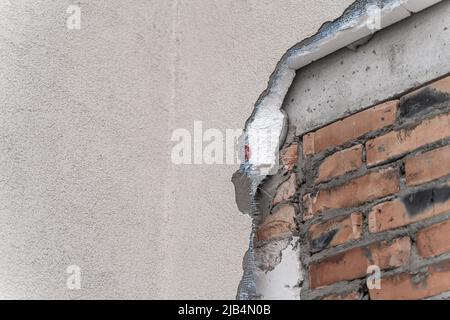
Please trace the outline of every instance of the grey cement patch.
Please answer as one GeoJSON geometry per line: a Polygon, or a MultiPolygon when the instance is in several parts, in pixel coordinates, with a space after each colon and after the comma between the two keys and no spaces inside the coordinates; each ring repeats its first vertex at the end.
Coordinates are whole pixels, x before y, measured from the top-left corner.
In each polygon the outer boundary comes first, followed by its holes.
{"type": "Polygon", "coordinates": [[[232,177],[232,181],[234,185],[235,191],[236,203],[238,208],[241,212],[246,214],[250,214],[251,210],[251,181],[249,176],[244,172],[240,171],[236,171],[232,177]]]}
{"type": "Polygon", "coordinates": [[[288,114],[291,126],[295,128],[296,134],[300,135],[330,122],[371,106],[444,75],[449,72],[450,52],[450,33],[448,29],[450,25],[450,2],[446,1],[432,7],[374,35],[371,41],[356,51],[343,49],[304,68],[297,75],[285,99],[283,107],[288,114]]]}

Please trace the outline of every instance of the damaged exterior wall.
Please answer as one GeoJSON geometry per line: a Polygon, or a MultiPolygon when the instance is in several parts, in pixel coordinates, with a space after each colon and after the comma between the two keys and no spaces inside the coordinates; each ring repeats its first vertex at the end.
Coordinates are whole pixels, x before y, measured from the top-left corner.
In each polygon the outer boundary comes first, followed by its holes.
{"type": "Polygon", "coordinates": [[[301,69],[286,97],[283,109],[288,113],[291,126],[296,128],[295,135],[300,135],[305,132],[323,125],[335,119],[357,111],[413,88],[444,75],[449,71],[442,67],[445,62],[450,60],[449,39],[448,34],[445,30],[449,17],[448,5],[444,3],[430,8],[375,34],[371,40],[355,52],[345,49],[339,51],[301,69]]]}
{"type": "Polygon", "coordinates": [[[443,294],[450,291],[449,259],[450,255],[450,161],[450,77],[445,77],[413,92],[408,91],[386,102],[341,119],[300,137],[301,153],[298,166],[299,194],[293,201],[301,204],[297,217],[300,233],[300,254],[305,276],[301,295],[302,299],[421,299],[443,294]]]}
{"type": "MultiPolygon", "coordinates": [[[[448,1],[410,18],[405,22],[384,30],[373,37],[372,41],[355,52],[345,49],[312,64],[299,72],[286,98],[283,94],[285,85],[291,86],[292,69],[303,67],[309,63],[357,40],[354,36],[362,38],[368,35],[363,18],[368,5],[378,4],[385,10],[382,22],[382,28],[408,17],[409,15],[436,3],[438,1],[423,1],[418,9],[416,1],[357,1],[343,16],[334,22],[323,27],[318,34],[294,47],[283,57],[272,77],[269,87],[259,100],[254,113],[247,123],[247,128],[251,128],[252,122],[261,115],[258,110],[270,105],[274,111],[281,101],[285,101],[283,107],[289,119],[289,128],[282,155],[289,153],[289,149],[305,148],[300,137],[307,131],[368,107],[381,101],[415,88],[448,72],[448,34],[444,33],[448,19],[448,1]],[[362,85],[357,73],[364,70],[368,84],[362,85]],[[426,63],[423,68],[417,66],[420,61],[426,63]],[[355,69],[347,67],[355,62],[355,69]],[[427,37],[418,36],[424,34],[431,35],[427,37]],[[342,85],[346,91],[340,92],[342,85]],[[350,30],[355,33],[349,37],[350,30]],[[418,46],[426,50],[417,50],[418,46]]],[[[267,219],[273,220],[279,209],[278,201],[291,204],[295,209],[297,219],[303,207],[303,199],[299,201],[299,195],[304,192],[299,188],[291,192],[289,182],[291,174],[283,164],[277,173],[269,172],[262,176],[255,173],[258,165],[250,159],[241,166],[240,175],[247,175],[251,188],[239,194],[247,194],[247,203],[252,203],[256,234],[255,239],[259,237],[258,232],[267,219]]],[[[285,216],[276,219],[278,225],[271,228],[274,239],[299,235],[302,240],[304,233],[302,223],[298,221],[298,229],[286,233],[286,227],[296,219],[286,220],[285,216]]],[[[353,214],[349,219],[342,222],[346,227],[345,236],[357,237],[362,216],[353,214]]],[[[258,287],[264,287],[264,277],[255,277],[256,291],[253,298],[273,297],[277,294],[258,291],[258,287]]],[[[246,265],[247,269],[258,272],[262,269],[258,261],[261,256],[260,252],[253,258],[254,265],[246,265]]],[[[243,142],[249,144],[251,150],[257,146],[250,144],[251,130],[247,130],[243,142]]],[[[305,283],[299,270],[297,294],[305,283]]],[[[268,281],[271,277],[271,269],[263,269],[268,281]]],[[[273,255],[273,248],[264,241],[269,253],[273,255]]],[[[282,129],[277,137],[283,142],[284,134],[282,129]]],[[[298,177],[300,187],[305,177],[298,177]]],[[[278,160],[277,147],[272,150],[278,160]]],[[[303,298],[312,298],[306,292],[303,298]]],[[[296,299],[298,295],[292,293],[291,298],[296,299]]],[[[352,150],[353,155],[360,150],[352,150]]],[[[247,276],[243,282],[252,278],[247,276]]],[[[243,291],[242,282],[239,293],[243,291]]],[[[298,271],[301,265],[297,263],[298,271]]]]}
{"type": "Polygon", "coordinates": [[[314,33],[324,20],[336,18],[352,0],[112,0],[72,1],[15,0],[0,2],[0,101],[0,150],[0,299],[123,299],[128,298],[207,299],[233,299],[242,273],[242,255],[248,245],[249,219],[238,212],[229,178],[239,165],[176,165],[171,162],[171,136],[175,129],[184,128],[192,132],[193,122],[202,120],[205,128],[239,129],[251,112],[255,99],[266,86],[269,75],[288,46],[314,33]],[[68,290],[66,267],[77,264],[81,269],[81,290],[68,290]],[[67,30],[68,6],[78,4],[81,9],[81,30],[67,30]]]}

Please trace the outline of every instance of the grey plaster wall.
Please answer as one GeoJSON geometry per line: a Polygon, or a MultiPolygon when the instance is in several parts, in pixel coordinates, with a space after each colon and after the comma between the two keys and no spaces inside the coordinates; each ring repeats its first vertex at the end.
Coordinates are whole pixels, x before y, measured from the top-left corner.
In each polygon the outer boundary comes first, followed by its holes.
{"type": "Polygon", "coordinates": [[[222,165],[176,166],[170,162],[170,135],[177,127],[192,130],[193,120],[202,120],[205,128],[238,129],[243,127],[278,60],[289,47],[315,32],[324,21],[337,17],[352,1],[312,0],[190,0],[96,0],[67,1],[5,0],[0,4],[0,298],[234,298],[242,272],[242,256],[248,244],[250,220],[237,211],[230,177],[237,167],[222,165]],[[82,273],[82,289],[70,291],[66,286],[68,265],[79,265],[82,273]],[[81,6],[81,30],[66,29],[67,8],[71,3],[81,6]]]}

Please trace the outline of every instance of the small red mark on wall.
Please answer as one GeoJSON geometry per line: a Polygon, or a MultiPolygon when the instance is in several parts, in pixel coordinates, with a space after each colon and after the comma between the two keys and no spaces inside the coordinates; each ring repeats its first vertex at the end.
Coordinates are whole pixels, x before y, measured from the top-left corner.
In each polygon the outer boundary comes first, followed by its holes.
{"type": "Polygon", "coordinates": [[[244,156],[245,162],[248,162],[250,157],[250,148],[248,144],[247,143],[244,147],[244,156]]]}

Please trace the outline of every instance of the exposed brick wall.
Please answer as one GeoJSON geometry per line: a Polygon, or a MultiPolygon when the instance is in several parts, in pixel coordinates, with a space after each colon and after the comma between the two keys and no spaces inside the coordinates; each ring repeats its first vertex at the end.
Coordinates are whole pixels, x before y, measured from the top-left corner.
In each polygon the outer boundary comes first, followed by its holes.
{"type": "Polygon", "coordinates": [[[276,189],[271,201],[270,210],[270,214],[260,217],[256,221],[258,226],[257,227],[255,238],[257,247],[263,246],[270,242],[285,238],[289,238],[298,234],[297,229],[296,216],[299,211],[295,198],[297,197],[299,184],[295,170],[298,160],[299,151],[298,150],[299,142],[295,142],[288,145],[282,150],[280,158],[281,168],[280,173],[281,177],[280,182],[276,189]]]}
{"type": "Polygon", "coordinates": [[[288,233],[299,233],[301,256],[305,279],[302,288],[302,298],[308,299],[423,299],[450,291],[450,76],[389,101],[336,121],[314,131],[295,138],[294,143],[287,146],[281,152],[285,179],[274,196],[274,213],[265,218],[257,237],[268,239],[266,225],[275,219],[279,226],[270,229],[270,237],[275,237],[288,233]],[[381,289],[371,289],[367,288],[368,267],[376,265],[381,271],[381,289]],[[292,226],[295,215],[296,229],[292,226]],[[278,210],[286,212],[279,215],[278,210]]]}

